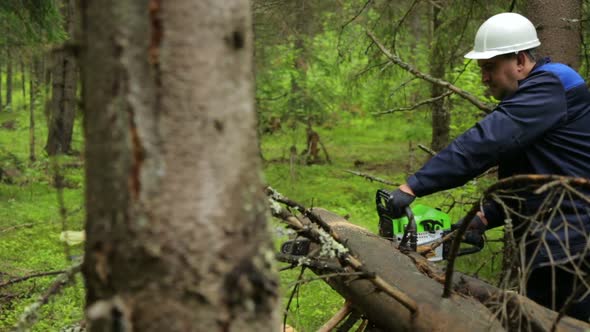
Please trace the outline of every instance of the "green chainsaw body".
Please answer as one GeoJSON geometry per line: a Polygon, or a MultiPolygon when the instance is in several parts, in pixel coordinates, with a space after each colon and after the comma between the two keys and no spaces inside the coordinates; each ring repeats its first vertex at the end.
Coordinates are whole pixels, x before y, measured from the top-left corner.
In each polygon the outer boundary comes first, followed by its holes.
{"type": "MultiPolygon", "coordinates": [[[[451,226],[451,220],[449,215],[435,208],[420,204],[414,204],[412,208],[417,227],[417,232],[420,233],[429,232],[433,233],[440,230],[450,230],[451,226]]],[[[403,235],[405,228],[409,222],[408,216],[403,216],[402,218],[392,219],[394,235],[403,235]]]]}

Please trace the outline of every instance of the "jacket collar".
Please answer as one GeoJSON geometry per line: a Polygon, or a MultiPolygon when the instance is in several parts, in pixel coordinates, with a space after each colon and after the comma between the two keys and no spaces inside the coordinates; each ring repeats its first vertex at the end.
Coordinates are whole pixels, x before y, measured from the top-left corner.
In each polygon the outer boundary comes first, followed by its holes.
{"type": "Polygon", "coordinates": [[[544,57],[536,62],[534,66],[529,73],[524,79],[518,81],[518,85],[520,86],[522,82],[526,80],[537,70],[544,65],[552,62],[551,58],[549,57],[544,57]]]}

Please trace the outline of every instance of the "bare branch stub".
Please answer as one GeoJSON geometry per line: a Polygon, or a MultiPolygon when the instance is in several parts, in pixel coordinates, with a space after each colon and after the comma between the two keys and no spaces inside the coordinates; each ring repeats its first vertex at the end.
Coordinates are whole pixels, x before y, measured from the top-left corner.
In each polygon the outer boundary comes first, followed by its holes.
{"type": "Polygon", "coordinates": [[[415,110],[416,108],[433,103],[441,99],[443,99],[449,96],[453,93],[455,92],[451,91],[448,91],[438,96],[431,98],[423,100],[413,105],[406,107],[395,108],[380,112],[374,113],[375,116],[377,116],[399,112],[403,112],[415,110]]]}
{"type": "Polygon", "coordinates": [[[385,184],[391,186],[398,186],[401,184],[388,181],[372,175],[356,171],[348,170],[346,170],[346,172],[355,175],[360,176],[370,181],[373,181],[385,184]]]}
{"type": "Polygon", "coordinates": [[[22,282],[35,278],[49,276],[59,275],[64,273],[68,271],[66,270],[61,270],[57,271],[53,271],[41,272],[28,275],[8,280],[2,283],[0,283],[0,288],[1,288],[14,284],[21,282],[22,282]]]}
{"type": "Polygon", "coordinates": [[[43,305],[47,304],[52,297],[59,293],[62,289],[73,281],[76,274],[80,272],[82,263],[78,263],[73,265],[58,276],[41,297],[35,302],[28,306],[19,319],[13,330],[16,331],[27,331],[30,326],[36,319],[39,310],[43,305]]]}

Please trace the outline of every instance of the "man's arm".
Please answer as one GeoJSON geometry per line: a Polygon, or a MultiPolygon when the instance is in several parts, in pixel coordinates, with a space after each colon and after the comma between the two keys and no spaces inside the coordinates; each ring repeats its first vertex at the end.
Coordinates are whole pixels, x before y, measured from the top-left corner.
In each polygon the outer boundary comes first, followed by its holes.
{"type": "Polygon", "coordinates": [[[565,118],[567,110],[564,88],[558,78],[551,73],[543,72],[534,75],[520,87],[516,93],[499,104],[496,110],[483,119],[456,139],[448,146],[431,159],[417,172],[408,178],[407,185],[413,194],[419,197],[443,190],[453,188],[464,184],[489,168],[497,164],[501,156],[506,156],[524,150],[545,134],[548,130],[565,118]]]}
{"type": "MultiPolygon", "coordinates": [[[[398,189],[410,195],[415,196],[416,196],[411,188],[406,184],[402,184],[398,189]]],[[[486,217],[484,212],[480,211],[479,210],[476,214],[481,220],[482,221],[484,225],[488,226],[489,223],[487,218],[486,217]]]]}
{"type": "MultiPolygon", "coordinates": [[[[565,118],[567,110],[564,87],[558,77],[548,72],[539,72],[531,76],[519,89],[515,94],[500,103],[496,110],[456,139],[447,147],[431,159],[417,172],[408,179],[407,183],[399,187],[399,191],[418,197],[459,186],[497,164],[501,156],[505,156],[524,149],[565,118]]],[[[503,212],[498,205],[490,201],[477,215],[489,228],[502,225],[504,219],[503,212]]]]}

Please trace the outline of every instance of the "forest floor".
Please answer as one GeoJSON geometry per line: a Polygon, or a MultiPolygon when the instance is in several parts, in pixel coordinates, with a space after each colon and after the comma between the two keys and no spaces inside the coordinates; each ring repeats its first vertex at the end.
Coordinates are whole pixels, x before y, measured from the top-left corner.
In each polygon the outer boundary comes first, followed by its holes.
{"type": "MultiPolygon", "coordinates": [[[[68,156],[56,160],[47,158],[43,150],[46,134],[44,121],[38,120],[36,135],[37,162],[28,162],[29,150],[28,112],[18,111],[0,113],[0,167],[4,173],[0,181],[0,331],[8,331],[14,326],[29,306],[41,297],[55,279],[55,275],[34,278],[7,286],[1,285],[11,279],[42,272],[63,270],[74,264],[82,255],[82,245],[67,246],[60,239],[60,233],[65,230],[82,230],[84,222],[84,193],[83,162],[81,156],[68,156]],[[56,174],[64,175],[66,186],[59,191],[53,185],[56,174]],[[14,123],[6,128],[3,123],[14,123]]],[[[295,146],[299,155],[306,145],[305,129],[301,128],[280,130],[276,133],[263,135],[261,141],[265,181],[284,195],[309,207],[323,207],[347,217],[352,222],[376,233],[377,219],[374,203],[375,190],[389,187],[352,174],[346,170],[362,172],[394,182],[403,182],[408,172],[415,171],[429,156],[420,150],[409,151],[410,144],[401,129],[404,120],[381,121],[370,117],[352,117],[333,125],[316,128],[332,162],[327,164],[324,153],[320,153],[320,162],[305,166],[300,156],[291,162],[291,147],[295,146]]],[[[309,279],[314,275],[306,271],[300,280],[300,267],[279,273],[285,308],[295,285],[299,285],[287,311],[287,322],[299,331],[314,331],[331,317],[343,305],[343,299],[322,281],[309,279]]],[[[32,331],[58,331],[63,327],[81,320],[83,316],[84,291],[81,277],[78,273],[74,284],[65,288],[37,313],[32,331]]],[[[479,254],[459,258],[459,269],[493,281],[501,257],[496,246],[488,247],[479,254]]],[[[493,181],[487,179],[450,192],[456,200],[476,199],[480,191],[493,181]]],[[[443,208],[448,202],[449,193],[420,199],[416,202],[443,208]]],[[[273,219],[272,223],[277,247],[288,238],[279,222],[273,219]]],[[[469,206],[457,204],[450,213],[452,220],[458,220],[469,206]]],[[[74,149],[82,151],[82,143],[80,127],[75,128],[74,149]]],[[[416,135],[412,145],[428,142],[428,133],[416,135]]]]}

